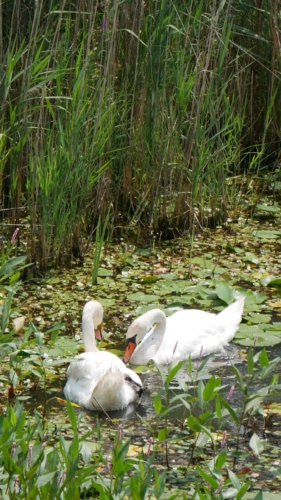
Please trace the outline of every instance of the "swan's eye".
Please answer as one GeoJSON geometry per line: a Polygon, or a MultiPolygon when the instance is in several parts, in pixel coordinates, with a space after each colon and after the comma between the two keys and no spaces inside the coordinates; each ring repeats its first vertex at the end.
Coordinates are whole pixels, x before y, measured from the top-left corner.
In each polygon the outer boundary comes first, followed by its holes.
{"type": "Polygon", "coordinates": [[[125,343],[125,347],[128,347],[126,346],[130,343],[136,344],[137,346],[136,336],[136,335],[132,337],[126,339],[125,343]]]}

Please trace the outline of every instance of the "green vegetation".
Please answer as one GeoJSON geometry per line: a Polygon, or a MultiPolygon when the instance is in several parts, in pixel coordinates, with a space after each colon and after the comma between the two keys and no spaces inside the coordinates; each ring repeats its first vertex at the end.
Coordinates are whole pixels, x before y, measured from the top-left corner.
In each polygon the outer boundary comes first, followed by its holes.
{"type": "Polygon", "coordinates": [[[111,226],[145,227],[164,239],[187,229],[192,230],[225,222],[229,214],[244,207],[240,196],[261,188],[260,176],[265,172],[271,172],[267,184],[275,194],[280,179],[279,156],[280,144],[280,14],[277,1],[242,2],[237,0],[208,2],[152,0],[94,2],[83,0],[77,6],[68,0],[43,2],[18,0],[0,2],[0,97],[2,104],[0,123],[0,187],[4,227],[16,227],[21,222],[28,234],[27,256],[42,271],[50,264],[69,263],[73,255],[80,260],[99,220],[103,224],[111,206],[111,226]]]}
{"type": "MultiPolygon", "coordinates": [[[[280,415],[279,357],[267,348],[280,343],[280,208],[277,201],[281,190],[280,143],[281,18],[279,0],[213,0],[146,0],[73,1],[65,0],[5,0],[0,3],[0,209],[1,213],[0,312],[1,405],[0,424],[0,496],[3,500],[20,499],[169,499],[220,500],[224,498],[265,500],[280,489],[281,461],[278,430],[280,415]],[[246,296],[245,314],[235,342],[240,345],[239,360],[230,361],[226,377],[219,366],[210,367],[208,359],[172,365],[165,370],[157,366],[137,367],[142,376],[154,375],[161,384],[148,395],[152,418],[134,415],[134,421],[121,427],[117,419],[91,415],[51,396],[63,387],[67,363],[78,352],[81,309],[89,295],[102,301],[106,311],[106,340],[119,355],[124,345],[125,323],[149,308],[162,307],[168,315],[179,307],[198,307],[217,311],[232,301],[238,291],[246,296]],[[112,245],[112,237],[121,234],[125,238],[112,245]],[[31,281],[42,272],[44,280],[31,281]],[[67,275],[61,272],[62,265],[68,268],[67,275]]],[[[109,348],[105,339],[100,349],[109,348]]]]}
{"type": "MultiPolygon", "coordinates": [[[[132,418],[110,416],[88,412],[60,401],[67,363],[77,352],[79,344],[74,336],[75,331],[80,332],[81,309],[87,296],[98,289],[92,284],[93,250],[86,258],[83,269],[78,266],[65,273],[57,270],[48,273],[44,279],[27,285],[18,281],[25,258],[16,256],[17,248],[15,242],[3,246],[0,272],[2,303],[1,359],[2,369],[0,380],[2,387],[0,425],[0,452],[1,496],[6,500],[17,498],[52,499],[79,498],[188,499],[201,500],[243,499],[278,499],[269,490],[278,491],[280,468],[279,426],[280,412],[279,356],[267,348],[280,341],[280,323],[276,318],[280,310],[280,279],[274,270],[274,249],[280,246],[280,234],[274,227],[280,219],[279,211],[274,211],[269,220],[259,225],[258,233],[254,226],[241,221],[233,226],[234,231],[226,236],[222,229],[213,230],[204,241],[195,234],[194,245],[200,244],[191,262],[193,279],[189,278],[188,249],[184,240],[174,241],[173,252],[169,246],[153,247],[111,246],[109,242],[100,257],[98,297],[105,306],[106,339],[110,334],[110,349],[124,347],[124,339],[108,333],[110,321],[114,317],[114,335],[130,310],[137,314],[158,304],[169,313],[179,306],[188,305],[219,310],[232,301],[238,291],[246,296],[244,319],[235,341],[250,348],[239,347],[239,354],[228,360],[227,374],[219,364],[209,364],[210,359],[174,364],[167,368],[152,365],[138,368],[144,381],[156,376],[148,387],[147,404],[148,415],[141,415],[141,404],[132,418]],[[11,322],[26,310],[29,315],[29,324],[17,333],[11,322]],[[68,322],[68,337],[58,319],[68,322]],[[252,284],[252,290],[241,287],[240,280],[252,284]],[[73,305],[80,287],[81,303],[73,305]],[[275,323],[271,321],[272,307],[275,312],[275,323]],[[218,242],[222,245],[218,254],[218,242]]],[[[102,350],[108,348],[108,340],[99,345],[102,350]]]]}

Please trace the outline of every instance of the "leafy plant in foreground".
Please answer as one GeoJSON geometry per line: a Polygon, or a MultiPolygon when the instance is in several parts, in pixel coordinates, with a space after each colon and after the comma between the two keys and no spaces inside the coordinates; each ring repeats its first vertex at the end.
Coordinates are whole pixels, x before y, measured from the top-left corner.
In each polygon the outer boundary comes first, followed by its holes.
{"type": "Polygon", "coordinates": [[[36,410],[34,414],[35,424],[30,422],[21,404],[16,400],[15,405],[7,408],[6,414],[2,413],[0,417],[0,454],[1,492],[3,500],[20,499],[71,500],[80,498],[80,492],[87,480],[89,475],[93,473],[95,467],[88,464],[87,455],[81,455],[81,444],[79,439],[76,419],[70,404],[67,405],[68,414],[71,422],[74,434],[72,440],[66,441],[61,434],[58,442],[54,447],[45,440],[45,430],[41,422],[41,417],[36,410]],[[84,462],[83,468],[78,467],[80,460],[84,462]]]}
{"type": "Polygon", "coordinates": [[[26,255],[18,256],[13,256],[11,255],[14,249],[14,244],[19,231],[17,228],[12,237],[11,241],[2,247],[0,267],[0,295],[2,299],[0,303],[0,311],[1,315],[0,328],[0,359],[3,359],[11,349],[15,349],[15,345],[12,340],[15,333],[13,329],[8,333],[7,331],[10,319],[14,311],[12,308],[12,301],[20,285],[20,273],[26,266],[25,262],[26,260],[26,255]]]}
{"type": "MultiPolygon", "coordinates": [[[[192,376],[192,361],[188,361],[187,366],[190,382],[183,382],[177,374],[183,366],[183,362],[169,366],[166,375],[160,367],[157,368],[162,380],[162,386],[154,398],[154,405],[157,416],[156,421],[156,435],[159,442],[165,443],[166,464],[169,468],[169,442],[173,440],[179,441],[179,437],[169,438],[171,423],[168,418],[173,410],[180,407],[189,414],[184,422],[193,434],[193,441],[190,445],[191,456],[188,461],[193,469],[195,460],[199,482],[193,488],[193,499],[212,499],[232,498],[239,499],[243,498],[251,485],[251,481],[241,482],[237,475],[236,463],[237,457],[242,456],[240,451],[241,431],[242,425],[244,429],[244,435],[249,427],[251,417],[258,415],[264,417],[264,412],[262,404],[266,398],[279,395],[281,387],[278,383],[278,375],[272,373],[280,361],[279,357],[269,361],[265,348],[256,353],[250,347],[247,358],[247,372],[244,376],[237,366],[231,365],[237,382],[232,386],[226,398],[222,394],[227,385],[222,385],[221,379],[214,375],[208,377],[207,381],[199,378],[208,358],[202,361],[197,370],[196,375],[192,376]],[[224,430],[221,435],[221,441],[218,446],[218,434],[215,429],[236,429],[234,440],[236,444],[235,450],[226,446],[228,431],[224,430]],[[175,378],[182,392],[170,398],[171,389],[170,384],[175,378]],[[233,391],[239,389],[239,407],[233,406],[232,397],[233,391]],[[204,450],[207,445],[208,454],[204,450]],[[200,463],[198,460],[200,453],[200,463]],[[208,487],[204,486],[207,482],[208,487]]],[[[263,450],[264,446],[257,434],[253,433],[248,444],[255,454],[259,455],[263,450]]],[[[153,433],[153,426],[149,428],[153,433]]]]}

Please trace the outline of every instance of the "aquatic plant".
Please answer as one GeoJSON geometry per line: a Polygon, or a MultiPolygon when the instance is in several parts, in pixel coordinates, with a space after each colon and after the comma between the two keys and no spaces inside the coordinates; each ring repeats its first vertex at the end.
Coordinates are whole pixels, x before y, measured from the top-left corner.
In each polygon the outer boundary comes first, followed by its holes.
{"type": "Polygon", "coordinates": [[[0,359],[4,358],[11,348],[15,348],[15,345],[12,341],[14,333],[12,328],[9,333],[7,331],[10,320],[15,311],[12,307],[13,298],[19,289],[21,283],[20,279],[22,271],[26,268],[26,255],[16,256],[11,255],[16,251],[16,246],[15,242],[19,235],[19,228],[16,228],[12,236],[10,241],[3,241],[2,243],[0,269],[0,291],[1,297],[0,310],[1,314],[0,331],[0,343],[1,347],[0,354],[0,359]]]}
{"type": "Polygon", "coordinates": [[[103,246],[105,242],[105,236],[107,229],[108,231],[108,227],[110,216],[110,208],[107,213],[106,217],[101,230],[101,217],[99,216],[97,225],[96,230],[95,242],[94,255],[94,260],[92,274],[92,283],[93,285],[97,285],[98,281],[98,274],[100,261],[102,253],[103,246]]]}
{"type": "MultiPolygon", "coordinates": [[[[25,215],[28,259],[45,272],[50,266],[72,263],[78,247],[79,260],[83,257],[85,239],[90,238],[99,216],[105,222],[108,206],[112,205],[112,218],[136,231],[144,227],[146,234],[152,232],[160,239],[170,238],[188,229],[192,234],[207,225],[213,227],[226,222],[230,213],[238,213],[244,208],[241,196],[260,186],[260,174],[268,168],[270,173],[267,185],[280,179],[279,160],[280,138],[278,133],[280,64],[277,23],[270,21],[278,18],[277,3],[263,1],[247,3],[234,0],[227,2],[154,1],[116,3],[111,0],[100,4],[82,0],[76,10],[69,0],[51,1],[45,4],[20,1],[0,5],[3,27],[0,34],[0,95],[3,106],[0,122],[0,197],[11,224],[15,224],[25,215]]],[[[256,202],[260,201],[260,193],[256,190],[256,202]]]]}
{"type": "MultiPolygon", "coordinates": [[[[200,485],[192,486],[194,493],[193,498],[208,499],[219,498],[243,498],[251,485],[251,481],[242,482],[237,477],[239,457],[244,455],[240,450],[240,444],[245,438],[251,426],[251,418],[257,415],[265,419],[264,402],[281,395],[281,388],[276,374],[270,378],[270,374],[280,362],[279,356],[270,362],[265,349],[259,350],[255,355],[250,347],[247,358],[247,374],[243,375],[235,365],[231,365],[236,381],[231,387],[226,398],[222,394],[227,389],[222,383],[221,379],[205,370],[208,358],[204,359],[194,372],[191,359],[186,365],[189,378],[189,382],[183,382],[177,374],[184,367],[184,363],[169,366],[166,376],[161,368],[157,367],[163,384],[154,398],[154,404],[157,415],[155,428],[159,431],[153,433],[159,443],[165,443],[165,459],[166,465],[169,469],[169,444],[174,440],[178,441],[178,437],[168,436],[173,428],[167,417],[172,412],[182,405],[182,425],[188,429],[191,434],[190,438],[189,455],[186,462],[192,467],[195,463],[197,472],[201,478],[200,485]],[[232,429],[231,441],[236,441],[236,450],[227,450],[226,445],[228,432],[225,428],[232,429]],[[233,391],[240,390],[239,407],[232,404],[233,391]],[[171,392],[175,391],[170,385],[172,381],[177,382],[178,388],[175,395],[171,398],[171,392]],[[211,443],[213,448],[208,448],[207,459],[203,449],[211,443]],[[159,425],[162,420],[164,426],[159,430],[159,425]],[[202,381],[207,376],[207,382],[202,381]],[[208,487],[203,486],[208,482],[208,487]]],[[[256,455],[261,454],[265,448],[257,433],[253,432],[248,439],[248,445],[256,455]]],[[[153,426],[149,425],[149,429],[153,432],[153,426]]],[[[157,441],[154,448],[157,449],[157,441]]]]}

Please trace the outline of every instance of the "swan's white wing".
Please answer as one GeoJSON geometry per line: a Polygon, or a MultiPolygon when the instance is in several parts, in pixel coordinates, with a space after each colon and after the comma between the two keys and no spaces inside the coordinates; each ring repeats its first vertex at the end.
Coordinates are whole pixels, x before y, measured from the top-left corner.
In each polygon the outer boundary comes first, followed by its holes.
{"type": "Polygon", "coordinates": [[[86,408],[91,409],[99,409],[112,410],[124,408],[137,397],[136,391],[129,379],[133,378],[133,382],[141,387],[141,382],[139,378],[135,373],[128,369],[119,358],[111,353],[101,351],[94,353],[84,353],[75,358],[68,368],[67,374],[68,380],[64,390],[66,397],[86,408]]]}
{"type": "Polygon", "coordinates": [[[167,318],[167,322],[166,331],[161,344],[154,358],[157,363],[162,364],[178,360],[186,359],[190,356],[195,358],[219,351],[232,340],[239,327],[243,310],[244,298],[240,298],[217,315],[199,310],[186,310],[180,311],[167,318]]]}

